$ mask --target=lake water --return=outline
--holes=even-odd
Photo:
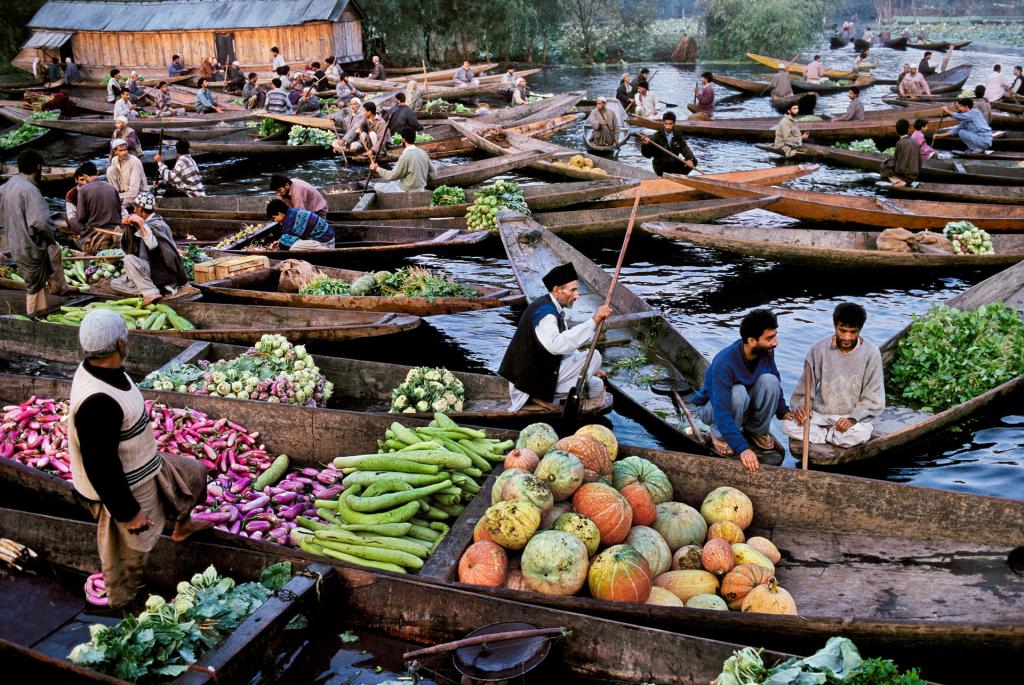
[[[962,273],[957,276],[881,271],[835,272],[736,256],[662,240],[638,239],[630,247],[621,281],[660,310],[708,358],[737,337],[739,319],[752,308],[768,307],[780,316],[780,342],[777,358],[787,396],[793,389],[809,344],[831,333],[831,311],[839,301],[856,301],[870,313],[863,335],[879,345],[906,325],[912,316],[966,289],[993,272]],[[894,481],[1004,497],[1024,497],[1024,414],[1017,396],[996,409],[990,417],[974,420],[899,458],[885,457],[846,470],[851,473]],[[336,353],[413,364],[442,364],[454,369],[495,371],[516,327],[516,313],[498,310],[431,318],[415,333],[394,341],[377,341],[337,349]],[[740,77],[767,80],[772,71],[751,63],[703,65],[651,64],[654,91],[663,101],[680,104],[681,117],[700,73],[709,69]],[[562,92],[585,89],[590,96],[612,96],[623,70],[635,74],[641,65],[611,65],[582,68],[556,67],[530,78],[534,92]],[[690,144],[706,172],[759,168],[774,165],[776,159],[747,143],[693,138]],[[410,260],[462,279],[508,286],[514,278],[502,253],[474,257],[426,256]],[[209,192],[265,192],[269,174],[282,168],[246,160],[231,160],[203,166]],[[791,184],[795,187],[827,192],[872,194],[874,178],[856,171],[826,167]],[[980,84],[996,62],[1010,75],[1012,65],[1024,61],[1020,51],[970,48],[952,53],[950,67],[967,62],[975,66],[967,85]],[[293,174],[320,185],[358,178],[366,169],[345,169],[338,160],[329,159],[304,163],[292,169]],[[767,98],[728,97],[728,89],[716,86],[719,102],[716,117],[776,116]],[[922,51],[874,50],[877,77],[895,77],[905,60],[917,64]],[[627,417],[613,412],[610,418],[621,442],[659,447],[659,442]],[[49,147],[50,162],[83,158],[96,140],[68,138]],[[585,254],[611,270],[621,241],[580,245]],[[730,218],[725,222],[770,225],[792,224],[790,220],[761,210]],[[828,66],[848,68],[854,56],[853,48],[831,51],[825,45],[819,50]],[[816,113],[837,114],[846,110],[846,94],[820,97]],[[862,93],[867,109],[882,108],[881,97],[890,94],[888,86],[873,86]],[[582,150],[579,123],[553,139],[560,144]],[[632,140],[624,148],[619,160],[643,166],[649,165]],[[808,62],[814,51],[803,52],[799,61]],[[932,64],[939,66],[944,55],[938,53]],[[507,176],[525,182],[537,182],[520,176]],[[787,455],[786,466],[797,464]]]

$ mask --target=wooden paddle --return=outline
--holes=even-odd
[[[804,373],[804,391],[805,397],[804,406],[806,417],[803,428],[802,447],[802,470],[808,470],[809,458],[809,445],[812,399],[812,379],[813,371],[809,363],[805,362]]]
[[[157,152],[162,158],[163,152],[164,130],[165,129],[161,128],[160,133]],[[153,185],[154,192],[160,186],[160,181],[159,166],[156,167],[155,173],[155,177]]]
[[[603,330],[605,321],[603,319],[597,326],[582,369],[576,383],[575,387],[571,389],[566,399],[561,417],[561,424],[563,431],[574,430],[579,419],[580,407],[580,395],[587,380],[588,371],[595,351]],[[638,192],[635,198],[623,243],[604,304],[610,306],[633,229],[642,194]]]
[[[646,138],[648,143],[652,145],[661,151],[668,156],[678,160],[679,159],[678,155],[663,147],[656,143],[648,137],[638,133],[636,135],[642,138]],[[695,162],[695,166],[691,170],[703,175],[705,173],[697,168]]]
[[[385,122],[385,133],[382,138],[377,144],[376,151],[371,150],[367,150],[371,163],[375,163],[382,147],[385,143],[389,135],[389,127],[391,118],[394,112],[394,108],[391,109]],[[362,195],[366,194],[374,172],[370,168],[362,191]],[[369,133],[367,133],[367,141],[369,141]]]

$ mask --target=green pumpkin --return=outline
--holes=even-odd
[[[673,488],[671,482],[663,471],[650,461],[637,456],[631,456],[613,463],[613,484],[616,490],[621,490],[632,483],[639,483],[645,487],[656,505],[671,501],[673,496]]]
[[[551,450],[543,457],[534,471],[534,475],[546,483],[552,494],[555,501],[564,501],[571,497],[583,482],[585,468],[581,460],[573,454],[560,450]]]
[[[502,501],[502,491],[505,484],[513,477],[520,474],[527,474],[530,472],[517,468],[510,468],[505,470],[497,476],[492,486],[491,497],[492,506]]]
[[[664,502],[656,506],[656,518],[652,526],[665,540],[673,551],[687,545],[699,545],[703,543],[707,533],[707,525],[704,519],[697,510],[681,502]]]

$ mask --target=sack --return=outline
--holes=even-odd
[[[876,244],[879,251],[897,252],[908,253],[914,251],[912,247],[916,241],[913,233],[903,228],[892,228],[884,230],[878,237]]]
[[[951,242],[944,235],[928,231],[924,231],[915,235],[915,247],[918,252],[930,254],[954,254],[954,250]]]
[[[278,288],[279,292],[288,293],[298,293],[301,287],[315,278],[317,274],[316,268],[311,264],[303,260],[291,259],[287,259],[280,263],[278,267],[280,273],[279,284]]]
[[[79,241],[81,251],[88,255],[96,255],[100,250],[120,248],[121,244],[122,231],[119,229],[111,231],[107,229],[98,229],[92,228]]]

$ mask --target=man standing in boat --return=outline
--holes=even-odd
[[[783,430],[792,440],[802,440],[804,423],[810,419],[809,443],[828,444],[846,448],[866,442],[873,432],[872,419],[881,415],[885,408],[885,396],[882,360],[878,348],[860,336],[867,316],[863,307],[855,303],[843,302],[836,306],[833,313],[834,334],[819,341],[808,352],[803,371],[790,400],[796,418],[783,422]],[[810,367],[812,393],[810,417],[805,410],[805,376]]]
[[[663,128],[655,133],[650,137],[641,136],[641,152],[644,157],[653,158],[652,163],[654,171],[659,177],[666,173],[689,174],[697,165],[696,158],[680,132],[676,130],[676,115],[671,111],[665,113],[662,118]]]
[[[555,400],[563,400],[574,386],[583,368],[587,352],[577,351],[592,340],[597,324],[612,315],[611,307],[601,304],[591,318],[567,330],[564,308],[571,306],[579,297],[579,281],[574,266],[568,263],[555,267],[543,277],[543,282],[549,293],[532,301],[524,313],[499,368],[499,374],[510,381],[511,411],[518,411],[530,401],[556,411]],[[602,392],[601,355],[595,351],[588,369],[587,395],[594,398]]]
[[[782,394],[780,375],[774,360],[774,350],[778,344],[778,323],[774,314],[767,309],[756,309],[746,315],[740,323],[740,339],[716,354],[706,373],[703,387],[696,394],[693,401],[700,408],[700,419],[711,428],[712,450],[720,456],[731,457],[738,454],[746,470],[755,471],[759,468],[758,456],[747,441],[748,436],[759,450],[768,451],[778,449],[770,430],[772,417],[793,421],[797,415],[788,408]]]
[[[74,374],[69,403],[68,448],[75,489],[90,502],[91,512],[98,518],[97,541],[103,575],[111,609],[125,609],[132,602],[143,580],[146,557],[158,541],[167,520],[175,521],[172,539],[178,543],[211,524],[192,520],[189,512],[206,497],[206,469],[198,460],[159,453],[142,395],[122,366],[128,355],[128,330],[122,317],[109,309],[97,309],[84,317],[78,334],[85,359]]]
[[[931,66],[930,61],[933,53],[930,51],[926,51],[919,63],[917,71],[925,77],[931,76],[936,73],[935,67]]]

